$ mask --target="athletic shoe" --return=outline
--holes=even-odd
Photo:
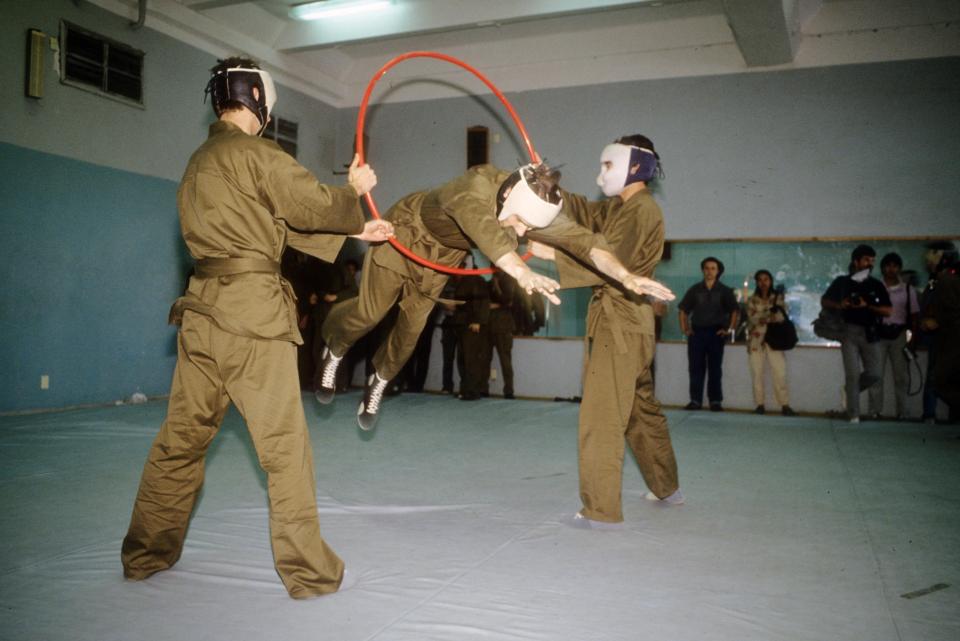
[[[623,522],[606,522],[589,519],[578,512],[572,518],[568,517],[569,519],[568,524],[575,528],[593,530],[603,530],[612,531],[621,530],[625,527]]]
[[[684,408],[686,410],[698,410],[702,407],[700,403],[694,401],[690,401]]]
[[[343,357],[335,356],[329,348],[325,347],[322,354],[321,373],[321,380],[320,385],[315,394],[317,401],[322,404],[327,404],[331,403],[336,392],[336,387],[337,369]]]
[[[715,412],[722,412],[723,410],[721,403],[710,403],[710,411]]]
[[[781,412],[783,416],[796,416],[796,412],[788,405],[784,405],[782,408]]]
[[[358,424],[361,429],[365,431],[370,431],[375,427],[379,416],[379,408],[389,381],[382,378],[375,372],[367,379],[364,391],[363,399],[358,407],[357,413],[358,417]]]
[[[851,424],[859,424],[860,422],[860,417],[858,416],[853,416],[848,418],[848,422]]]
[[[680,488],[678,488],[674,493],[662,499],[656,496],[653,492],[649,491],[644,495],[644,499],[660,504],[673,506],[685,504],[685,498]]]
[[[761,415],[765,414],[765,409],[764,405],[759,405],[755,408],[754,413],[757,414]]]
[[[357,577],[351,572],[345,568],[342,577],[341,582],[338,588],[338,592],[343,592],[348,590],[356,586],[357,582]]]

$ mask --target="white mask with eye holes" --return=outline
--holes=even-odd
[[[646,182],[655,177],[659,167],[659,160],[656,154],[650,149],[618,143],[613,143],[605,147],[601,155],[601,171],[597,178],[597,184],[608,198],[620,195],[628,185],[639,182]],[[629,172],[633,167],[633,173]]]
[[[516,215],[525,225],[531,228],[542,228],[550,225],[562,209],[562,200],[557,203],[551,203],[539,197],[531,188],[527,182],[526,175],[532,171],[532,165],[527,165],[517,170],[521,174],[520,178],[512,188],[504,201],[497,219],[504,221],[512,215]]]
[[[606,197],[613,197],[619,195],[626,185],[631,157],[632,147],[617,142],[606,146],[601,155],[601,170],[596,182]]]

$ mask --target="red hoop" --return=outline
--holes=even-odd
[[[366,89],[359,109],[356,130],[356,149],[361,164],[365,163],[365,154],[363,144],[363,134],[367,108],[372,91],[377,82],[394,66],[405,60],[421,57],[439,59],[466,69],[483,82],[501,101],[517,126],[532,162],[539,163],[540,159],[533,147],[523,123],[508,100],[498,88],[479,71],[459,59],[440,53],[420,51],[406,53],[396,57],[384,65],[372,78]],[[495,272],[494,268],[476,269],[464,269],[437,264],[414,253],[394,238],[390,238],[389,242],[403,255],[421,265],[444,273],[461,275],[488,274]],[[371,192],[367,192],[364,197],[373,216],[379,220],[381,217]],[[528,252],[522,258],[527,261],[533,254]]]

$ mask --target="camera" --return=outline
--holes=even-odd
[[[861,304],[862,298],[858,291],[850,294],[849,298],[850,304],[856,306]]]

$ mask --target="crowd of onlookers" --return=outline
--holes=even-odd
[[[938,398],[950,406],[950,421],[955,420],[959,409],[958,392],[960,385],[960,338],[958,294],[958,251],[951,241],[929,243],[925,258],[929,279],[921,288],[911,275],[903,275],[903,259],[893,251],[880,258],[880,279],[872,276],[877,254],[869,245],[858,245],[852,252],[848,272],[835,278],[821,298],[822,313],[814,326],[816,334],[840,343],[844,373],[842,416],[856,424],[862,417],[910,419],[907,408],[908,393],[923,393],[922,421],[935,423]],[[701,263],[703,280],[690,287],[679,304],[680,327],[687,339],[690,397],[686,410],[702,408],[705,383],[709,409],[723,411],[722,364],[725,344],[734,338],[741,313],[746,315],[746,344],[757,414],[765,414],[764,365],[769,365],[775,398],[785,416],[795,414],[789,403],[785,353],[797,341],[794,327],[792,342],[782,344],[783,325],[791,323],[784,289],[775,285],[772,274],[763,268],[754,274],[756,289],[741,306],[733,290],[720,281],[725,265],[716,257],[706,257]],[[892,366],[895,408],[883,407],[884,374],[887,362]],[[927,370],[921,373],[915,359],[919,349],[927,352]],[[866,390],[868,403],[865,413],[861,411],[860,397]]]
[[[930,242],[925,258],[928,280],[921,286],[915,273],[903,273],[903,258],[892,251],[880,258],[878,278],[873,276],[877,252],[867,244],[853,249],[847,274],[836,277],[823,295],[821,321],[827,326],[822,335],[840,343],[843,364],[842,415],[850,421],[887,417],[935,422],[938,399],[952,400],[950,419],[956,418],[957,404],[950,387],[960,376],[956,373],[958,332],[955,293],[958,256],[953,242]],[[687,342],[690,411],[706,406],[713,411],[723,411],[722,366],[725,345],[738,333],[746,345],[756,414],[766,413],[765,369],[769,369],[774,398],[784,416],[792,416],[785,354],[792,346],[773,341],[774,330],[791,321],[786,293],[766,268],[754,273],[755,290],[739,302],[733,289],[722,282],[724,263],[711,255],[701,261],[702,280],[689,288],[679,303],[679,323]],[[489,395],[489,376],[494,352],[499,360],[504,398],[514,398],[512,355],[513,336],[533,336],[545,323],[542,297],[528,295],[500,271],[486,280],[479,276],[452,276],[404,371],[390,384],[390,392],[423,392],[435,330],[440,329],[443,353],[442,392],[470,401]],[[353,259],[331,265],[291,250],[284,255],[283,272],[296,289],[304,344],[299,351],[299,369],[304,389],[315,389],[323,344],[319,328],[333,304],[357,295],[360,263]],[[368,362],[372,349],[395,318],[389,314],[377,329],[353,347],[339,376],[340,390],[348,388],[357,365]],[[884,376],[889,365],[895,406],[884,408]],[[922,414],[918,417],[908,415],[908,394],[922,394]],[[916,359],[917,351],[927,352],[927,366],[922,372]],[[861,392],[867,392],[866,412],[861,410]]]

